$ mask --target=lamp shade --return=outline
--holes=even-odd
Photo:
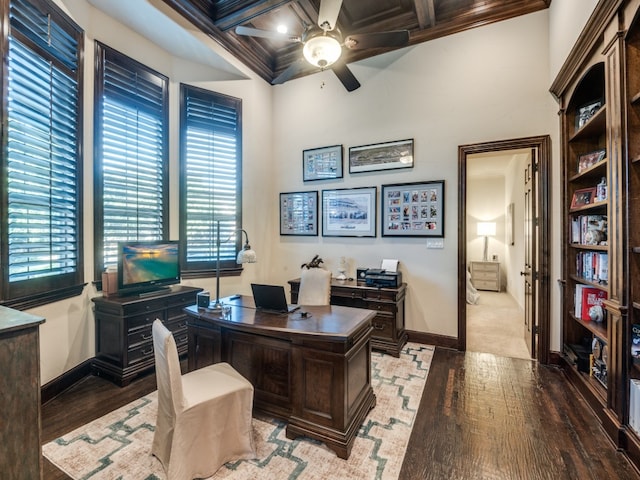
[[[318,67],[323,68],[327,67],[336,62],[340,56],[342,52],[340,44],[336,39],[328,35],[318,35],[307,40],[304,45],[303,54],[306,60],[310,63]]]
[[[496,232],[496,222],[477,222],[477,236],[495,236]]]
[[[237,256],[236,263],[240,264],[249,263],[257,263],[257,256],[255,251],[246,243],[244,248],[240,250]]]

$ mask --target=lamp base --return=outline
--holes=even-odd
[[[231,306],[227,306],[220,302],[213,303],[215,304],[209,306],[206,310],[210,313],[217,314],[221,317],[226,317],[230,314],[231,310]]]

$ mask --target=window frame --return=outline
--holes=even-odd
[[[76,117],[74,150],[76,179],[75,184],[75,236],[73,241],[76,252],[74,271],[19,281],[20,285],[12,285],[9,281],[9,252],[7,247],[9,235],[9,206],[8,189],[3,189],[0,202],[0,240],[5,247],[0,249],[0,260],[3,266],[0,281],[0,304],[8,307],[23,310],[70,298],[81,294],[86,284],[84,280],[83,209],[83,137],[84,62],[84,30],[54,3],[48,0],[28,0],[30,6],[40,11],[44,16],[48,16],[56,26],[74,38],[77,46],[75,63],[76,71],[71,70],[43,48],[31,40],[25,32],[11,29],[10,10],[12,2],[8,0],[2,0],[1,4],[3,24],[1,39],[2,49],[5,54],[0,66],[0,79],[3,99],[1,117],[3,127],[0,131],[0,143],[2,151],[0,178],[2,185],[8,185],[8,148],[9,132],[7,127],[9,115],[8,91],[9,87],[9,36],[13,37],[20,43],[33,51],[43,60],[56,64],[59,69],[73,74],[73,80],[77,83],[75,110]]]
[[[200,278],[216,276],[216,260],[197,262],[187,262],[187,222],[188,218],[187,203],[187,97],[190,91],[199,96],[209,97],[211,101],[234,109],[236,114],[236,147],[235,151],[236,165],[236,193],[235,197],[236,215],[230,219],[235,220],[235,245],[233,258],[223,258],[220,262],[220,276],[239,276],[243,270],[243,266],[236,263],[235,257],[242,247],[245,239],[242,232],[242,177],[242,99],[186,84],[180,83],[180,161],[179,230],[180,234],[182,274],[183,278]],[[228,238],[223,231],[221,236],[223,241]],[[220,218],[220,220],[230,220],[229,216]],[[215,245],[215,238],[212,238],[212,245]]]
[[[96,57],[95,66],[94,93],[94,281],[101,289],[101,276],[106,267],[104,263],[104,183],[102,150],[104,146],[103,141],[103,125],[100,119],[103,112],[103,80],[105,72],[104,60],[106,56],[124,67],[134,69],[143,76],[152,76],[163,81],[162,96],[162,170],[162,237],[156,240],[169,240],[169,222],[170,218],[169,205],[169,83],[168,77],[101,42],[95,40],[95,53]],[[129,238],[129,240],[139,240],[136,238]]]

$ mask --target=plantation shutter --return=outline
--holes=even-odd
[[[48,3],[33,1],[15,0],[10,2],[10,32],[8,38],[8,67],[5,80],[8,84],[5,115],[7,128],[3,146],[6,150],[4,175],[7,227],[3,234],[2,263],[9,266],[3,273],[3,300],[14,299],[29,295],[31,304],[42,304],[34,300],[38,295],[56,297],[51,291],[74,287],[82,283],[83,271],[80,246],[81,224],[81,165],[79,161],[80,137],[79,115],[81,74],[82,31]],[[57,294],[57,299],[71,295]]]
[[[98,190],[101,200],[102,213],[96,217],[101,219],[102,265],[97,265],[97,273],[107,266],[117,264],[117,241],[145,241],[166,239],[168,231],[168,162],[167,139],[168,110],[167,78],[160,74],[105,46],[98,44],[97,51],[101,61],[99,106],[96,110],[100,133],[99,138],[98,166],[101,180]]]
[[[220,219],[221,237],[220,253],[221,267],[236,268],[235,258],[242,239],[237,229],[241,227],[240,185],[241,131],[241,100],[186,85],[181,85],[182,103],[182,207],[181,229],[184,239],[183,270],[190,271],[209,269],[215,267],[216,255],[216,221]]]

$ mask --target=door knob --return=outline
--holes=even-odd
[[[520,274],[522,276],[528,276],[529,274],[530,273],[524,272],[521,271]]]

